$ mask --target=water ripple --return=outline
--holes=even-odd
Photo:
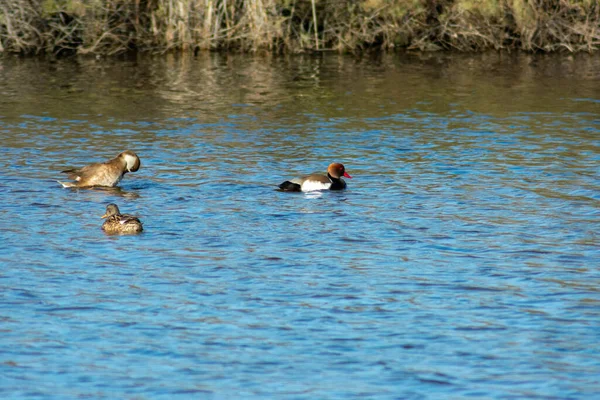
[[[192,60],[140,62],[61,64],[51,81],[69,80],[78,91],[60,94],[42,79],[30,84],[30,77],[40,75],[34,61],[5,61],[0,75],[12,100],[0,121],[4,147],[0,151],[0,233],[1,396],[7,398],[291,398],[295,399],[500,398],[591,398],[599,392],[599,246],[598,115],[588,74],[540,77],[529,63],[484,59],[483,66],[496,61],[508,75],[473,79],[473,65],[441,55],[438,61],[395,59],[349,63],[343,56],[293,61],[211,57]],[[111,157],[126,147],[133,149],[142,157],[142,169],[125,177],[118,189],[63,189],[55,182],[61,169]],[[347,191],[305,194],[279,193],[275,186],[287,178],[325,169],[329,162],[342,160],[353,177]],[[101,215],[110,201],[143,220],[145,231],[137,236],[104,236]],[[515,88],[513,62],[531,72]]]

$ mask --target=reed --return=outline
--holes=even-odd
[[[114,54],[133,50],[154,52],[234,49],[241,51],[301,52],[331,50],[343,52],[359,52],[371,49],[389,49],[478,51],[490,49],[516,49],[534,52],[564,50],[572,52],[596,50],[600,44],[600,3],[596,0],[3,0],[0,4],[0,51],[27,54]]]

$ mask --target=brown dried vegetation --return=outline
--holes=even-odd
[[[114,54],[133,50],[154,52],[198,50],[234,49],[242,51],[300,52],[322,50],[357,52],[369,49],[388,49],[401,48],[423,50],[453,49],[463,51],[477,51],[489,49],[518,49],[528,51],[594,51],[600,44],[600,3],[596,0],[3,0],[0,4],[0,52],[65,54]]]

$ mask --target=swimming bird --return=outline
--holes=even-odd
[[[117,205],[112,203],[106,206],[106,213],[101,217],[106,219],[102,226],[102,230],[109,234],[132,234],[141,232],[143,229],[143,225],[137,217],[125,214],[121,214]]]
[[[136,172],[140,167],[140,158],[132,151],[128,150],[119,154],[115,158],[105,162],[91,164],[79,169],[68,169],[60,172],[66,173],[69,178],[76,182],[65,182],[57,181],[65,187],[91,187],[95,186],[112,187],[116,186],[127,172]]]
[[[319,190],[341,190],[346,188],[346,182],[340,177],[352,178],[345,170],[344,164],[339,163],[331,163],[327,170],[327,174],[313,174],[283,182],[279,187],[282,191],[305,192]]]

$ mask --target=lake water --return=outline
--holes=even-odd
[[[499,398],[588,399],[600,394],[600,55],[559,56],[412,54],[357,58],[336,55],[279,57],[207,54],[196,57],[163,56],[116,60],[94,59],[48,61],[16,58],[0,58],[0,397],[8,399],[118,398],[123,399],[354,399]],[[134,150],[143,161],[139,172],[127,174],[117,190],[70,190],[59,186],[60,170],[106,160],[126,149]],[[274,190],[283,180],[324,169],[333,161],[343,162],[353,178],[344,192],[284,193]],[[115,202],[123,212],[139,215],[146,231],[136,236],[106,236],[100,228],[106,204]]]

